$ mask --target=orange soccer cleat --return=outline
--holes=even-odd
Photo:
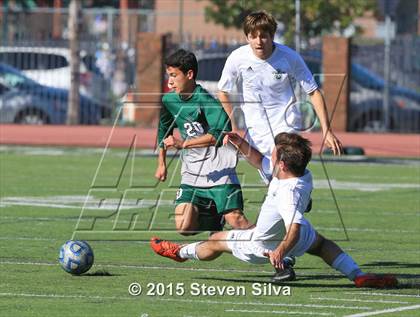
[[[354,282],[356,286],[356,287],[360,288],[362,287],[375,288],[389,288],[396,287],[398,283],[398,282],[395,276],[391,275],[386,275],[368,274],[364,274],[355,278]]]
[[[150,245],[154,252],[164,257],[166,257],[178,262],[183,262],[187,260],[180,257],[179,257],[178,253],[182,246],[176,243],[171,242],[166,240],[162,240],[156,237],[152,237],[150,241]]]

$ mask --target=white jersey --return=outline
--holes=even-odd
[[[235,85],[239,93],[243,93],[243,101],[241,108],[244,114],[246,126],[248,130],[248,139],[253,146],[264,155],[270,155],[274,145],[274,136],[281,132],[295,132],[301,130],[301,117],[299,108],[296,104],[296,98],[293,90],[294,82],[298,82],[307,94],[315,91],[318,87],[312,75],[300,55],[286,46],[274,42],[275,48],[271,56],[265,60],[257,58],[249,45],[242,46],[231,53],[226,62],[217,89],[228,93],[234,91]]]
[[[293,223],[301,224],[299,241],[289,253],[290,255],[299,256],[303,254],[312,244],[315,238],[315,231],[309,222],[305,219],[303,215],[309,203],[311,192],[313,187],[312,180],[312,175],[308,169],[303,176],[294,178],[284,179],[273,178],[270,184],[266,198],[262,206],[255,228],[247,230],[233,230],[229,232],[227,239],[227,243],[234,256],[244,261],[252,263],[264,263],[269,260],[263,254],[268,250],[275,250],[280,243],[286,236],[286,228]]]
[[[253,240],[266,249],[272,249],[273,243],[276,247],[286,234],[286,227],[293,223],[304,224],[304,219],[303,215],[309,203],[313,186],[312,181],[312,175],[308,169],[302,177],[291,178],[282,180],[274,177],[270,184],[266,198],[262,206],[254,231]]]

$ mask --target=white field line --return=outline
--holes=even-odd
[[[366,310],[370,310],[373,308],[367,307],[350,306],[338,305],[329,305],[307,304],[297,304],[277,303],[255,302],[237,302],[227,301],[205,300],[181,299],[164,298],[166,299],[157,299],[164,301],[175,301],[179,302],[198,303],[217,304],[240,305],[262,306],[285,307],[295,307],[314,308],[318,308],[325,309],[323,308],[340,309],[345,309]]]
[[[62,239],[58,239],[38,237],[28,237],[6,236],[0,236],[0,240],[9,241],[32,241],[30,240],[37,241],[65,241]],[[345,250],[353,252],[372,252],[381,253],[386,252],[390,253],[395,252],[399,252],[402,250],[395,251],[391,251],[388,249],[374,249],[376,250],[357,248],[342,248]],[[128,240],[128,242],[133,243],[143,244],[147,244],[150,242],[146,240]],[[420,250],[414,249],[415,250],[405,249],[402,251],[413,253],[420,253]],[[119,240],[113,241],[115,240],[94,240],[97,242],[119,242]],[[341,276],[341,274],[337,273],[332,274],[336,276]],[[379,264],[375,267],[382,267]],[[299,275],[302,275],[300,272]]]
[[[0,216],[0,219],[13,220],[23,220],[46,221],[56,221],[77,220],[79,219],[79,215],[71,217],[25,217],[19,216],[15,217],[11,216]],[[346,227],[347,231],[360,232],[383,232],[383,229],[363,228],[356,228],[347,228]],[[317,227],[318,230],[331,231],[335,232],[338,231],[343,231],[343,228],[339,227]],[[80,207],[64,205],[43,205],[46,207],[69,208],[80,208]],[[418,232],[414,230],[387,230],[387,232],[410,233]],[[157,221],[157,224],[173,224],[173,222],[167,221]],[[104,218],[100,220],[108,220],[115,223],[114,215],[108,219]],[[124,220],[118,220],[118,223],[132,223],[132,221]],[[85,219],[81,219],[81,221],[91,221],[92,216]],[[151,206],[149,206],[137,207],[140,208],[147,208]],[[92,230],[92,232],[98,232],[100,231]],[[108,232],[107,230],[102,232]],[[96,208],[90,208],[93,209],[98,209]]]
[[[0,240],[6,240],[6,241],[11,240],[15,240],[30,241],[28,240],[37,241],[60,241],[57,239],[44,238],[34,237],[6,237],[2,236],[4,237],[0,237]]]
[[[40,197],[5,197],[0,200],[0,206],[4,207],[13,206],[32,206],[66,209],[82,209],[80,208],[91,210],[115,210],[138,209],[147,208],[155,206],[173,206],[174,202],[173,200],[161,200],[146,199],[140,200],[140,205],[136,199],[128,199],[124,200],[122,205],[120,205],[120,200],[113,198],[107,199],[106,203],[100,207],[98,207],[99,199],[92,196],[85,195],[87,196],[62,196]]]
[[[331,313],[311,312],[288,311],[271,311],[251,310],[242,310],[228,309],[224,311],[226,312],[241,313],[248,313],[275,314],[294,315],[307,315],[326,316],[335,316],[335,314]]]
[[[54,208],[63,209],[80,209],[81,207],[82,206],[69,205],[59,204],[45,203],[29,202],[25,202],[11,203],[0,201],[1,208],[2,207],[17,206],[21,206],[40,207]],[[95,209],[99,209],[97,208],[92,208]]]
[[[384,229],[362,228],[348,228],[347,226],[346,230],[348,231],[357,232],[379,232],[383,233]],[[338,232],[342,232],[344,228],[340,227],[317,227],[314,229],[318,230],[329,231]],[[414,233],[418,234],[418,230],[392,230],[386,229],[386,232],[399,233]],[[103,233],[114,232],[113,230],[91,230],[91,232],[99,233]],[[172,231],[168,229],[167,231],[161,230],[158,231],[164,233],[174,232],[174,230],[172,230]],[[159,220],[158,224],[170,224],[173,222],[160,222]],[[78,231],[87,231],[85,230],[75,230]],[[153,232],[156,230],[151,230],[149,231]]]
[[[52,208],[67,209],[80,209],[83,207],[78,205],[55,204],[51,203],[29,202],[4,202],[0,202],[2,207],[15,206],[20,206],[43,207]],[[139,209],[152,207],[153,205],[145,206],[147,205],[139,206],[120,206],[116,204],[114,205],[110,204],[105,207],[89,206],[84,206],[84,209],[93,210],[116,210]],[[171,202],[165,205],[161,204],[160,206],[170,206],[174,205],[172,200]]]
[[[397,212],[398,211],[392,212],[385,212],[381,211],[377,212],[375,210],[375,214],[379,216],[390,216],[395,217],[397,213],[399,218],[400,217],[411,217],[415,216],[420,217],[420,211],[418,212],[400,210]],[[320,209],[316,209],[315,213],[324,214],[337,214],[337,210]],[[346,209],[346,214],[358,214],[365,215],[369,212],[371,212],[371,210],[363,210],[347,211]]]
[[[409,310],[415,310],[420,309],[420,305],[415,305],[411,306],[405,306],[388,309],[375,311],[371,312],[361,313],[343,316],[346,317],[362,317],[376,315],[391,313],[399,312]]]
[[[0,148],[0,152],[4,152],[16,154],[27,155],[49,155],[53,156],[60,155],[76,155],[81,156],[79,155],[94,154],[102,154],[103,150],[95,148],[72,148],[71,150],[62,148],[33,147],[17,146],[5,146],[1,145]]]
[[[373,180],[371,179],[378,180],[388,180],[395,181],[396,176],[379,176],[357,175],[346,175],[346,179],[354,179],[359,180],[364,179]],[[413,178],[414,177],[406,176],[397,176],[398,180],[412,180]]]
[[[353,190],[367,192],[373,192],[390,190],[395,189],[420,189],[420,185],[413,183],[364,183],[358,182],[338,181],[330,178],[331,185],[334,190]],[[324,179],[318,179],[313,181],[315,189],[329,189],[328,180]],[[261,187],[261,183],[244,183],[243,186],[243,190],[247,191],[247,188],[251,187]]]
[[[379,232],[383,233],[384,229],[362,228],[348,228],[347,226],[346,230],[348,231],[355,232]],[[316,227],[315,229],[318,231],[325,231],[342,232],[344,228],[340,227]],[[391,230],[387,229],[386,232],[391,233],[397,233],[402,234],[400,233],[418,234],[418,230]],[[90,232],[95,233],[108,233],[117,232],[111,229],[109,230],[89,230]],[[158,230],[161,233],[170,233],[176,231],[174,230],[166,229],[168,230]],[[75,230],[75,232],[85,232],[85,234],[87,230]],[[158,222],[158,224],[167,224],[171,222],[169,222]],[[123,231],[118,231],[119,234],[125,232]],[[156,230],[150,230],[151,232],[155,232]]]
[[[17,216],[19,217],[7,216],[0,216],[0,219],[11,220],[34,221],[66,221],[73,220],[73,221],[78,219],[78,216],[70,217],[23,217]],[[149,224],[149,221],[137,221],[119,220],[119,218],[117,222],[118,224],[125,223],[133,223],[140,224],[144,223],[145,224]],[[108,221],[114,223],[116,222],[115,217],[110,217],[108,218],[101,218],[101,221],[105,221],[104,222]],[[174,224],[174,222],[164,221],[158,221],[157,224],[162,225],[170,224]],[[93,217],[89,218],[83,219],[80,221],[87,221],[91,222]],[[99,216],[95,218],[100,218]],[[97,231],[93,230],[91,230],[95,232]],[[112,231],[114,230],[109,230]],[[131,230],[126,230],[129,231]]]
[[[50,294],[43,294],[23,293],[0,293],[0,296],[4,296],[4,297],[8,296],[15,297],[31,297],[52,298],[77,298],[98,299],[119,299],[124,300],[131,299],[131,297],[115,297],[109,296],[111,297],[105,296],[96,296],[76,295],[70,295]]]
[[[397,304],[409,304],[410,302],[401,301],[381,300],[367,300],[359,299],[351,298],[353,299],[347,298],[339,298],[319,297],[312,297],[309,299],[313,300],[317,300],[334,301],[354,302],[371,303],[378,303]]]
[[[34,221],[67,221],[71,220],[73,221],[78,220],[78,216],[70,217],[20,217],[4,216],[0,216],[0,219],[11,220]],[[90,222],[91,224],[93,218],[100,218],[101,222],[106,222],[122,224],[124,223],[129,224],[135,223],[137,225],[146,224],[149,228],[150,221],[141,220],[143,221],[136,220],[134,221],[124,220],[120,220],[116,221],[114,216],[108,218],[97,216],[99,217],[91,217],[79,220],[82,222]],[[89,230],[76,230],[76,232],[82,231],[83,232],[87,231],[96,233],[111,232],[117,232],[119,235],[123,232],[131,232],[129,233],[137,232],[142,232],[149,231],[153,232],[155,230],[142,229],[144,230],[114,230],[110,229],[105,231]],[[164,226],[167,225],[171,225],[175,226],[174,221],[156,221],[155,227],[160,225]],[[175,230],[166,229],[169,231],[163,231],[159,230],[159,232],[174,232]]]
[[[14,216],[0,216],[0,219],[9,220],[18,220],[27,221],[25,220],[34,221],[62,221],[75,220],[79,217],[78,216],[70,217],[69,216],[65,217],[39,217],[33,216],[35,217]]]
[[[245,270],[223,269],[199,268],[172,267],[162,266],[153,266],[131,265],[127,265],[105,264],[95,265],[94,269],[95,268],[102,268],[102,269],[111,267],[112,268],[142,269],[149,270],[170,270],[181,271],[204,272],[211,272],[234,273],[257,273],[255,274],[262,273],[273,274],[275,271],[251,270]],[[49,266],[56,266],[59,265],[54,263],[40,262],[26,262],[4,261],[0,261],[0,265],[26,265]]]
[[[395,230],[385,229],[387,230],[382,229],[364,228],[351,227],[347,227],[346,229],[347,231],[360,232],[379,232],[383,233],[384,231],[388,232],[397,233],[418,233],[418,230]],[[320,227],[316,227],[317,230],[334,231],[343,231],[343,227]]]
[[[385,293],[379,292],[381,293],[375,292],[345,292],[345,294],[360,295],[379,296],[384,296],[399,297],[418,298],[420,298],[420,295],[402,294],[389,293]]]
[[[259,270],[248,270],[226,269],[199,268],[183,267],[157,266],[132,265],[116,264],[98,264],[93,267],[95,269],[120,268],[134,269],[141,270],[167,270],[180,271],[203,272],[230,273],[267,274],[273,274],[275,271]],[[34,262],[12,261],[0,261],[0,265],[26,265],[49,266],[56,266],[59,265],[54,263],[48,262]],[[340,277],[342,275],[338,273],[328,273],[328,276],[336,276]],[[310,273],[300,272],[299,275],[302,276],[310,276]],[[343,276],[343,280],[345,277]]]
[[[45,196],[47,197],[39,196],[20,196],[4,197],[0,200],[2,201],[13,202],[21,202],[19,201],[27,202],[36,201],[40,202],[65,203],[78,203],[83,204],[85,200],[87,195],[59,195],[57,196]]]
[[[75,216],[52,217],[25,216],[0,216],[0,219],[11,220],[27,220],[50,221],[73,220],[74,220],[78,219],[79,215]],[[420,213],[416,214],[408,214],[408,213],[403,216],[411,217],[416,216],[420,217]],[[166,221],[158,221],[157,223],[171,224],[174,222]],[[328,229],[327,230],[334,230],[343,229],[341,228],[331,227],[327,227]],[[118,223],[129,222],[131,221],[123,220],[118,220]],[[109,220],[115,221],[112,216],[111,218],[110,216]],[[317,213],[321,213],[323,214],[325,213],[321,211],[317,211]],[[79,207],[70,207],[75,209],[79,209]],[[61,206],[57,208],[70,208],[68,207],[61,207]],[[331,214],[336,214],[336,212],[331,212]],[[395,217],[395,213],[393,213],[392,216]],[[84,220],[91,220],[91,218],[90,218]],[[367,229],[370,230],[377,230],[375,229]],[[5,205],[3,205],[3,207],[8,207]],[[104,218],[100,220],[107,220]],[[138,207],[141,208],[145,208],[145,206],[143,207]],[[46,206],[50,208],[50,205]],[[385,214],[381,214],[382,217]],[[391,213],[388,215],[391,216]],[[352,229],[356,229],[358,228],[354,228]],[[1,204],[0,207],[2,206]],[[400,214],[399,217],[401,216]]]
[[[40,241],[63,242],[67,239],[58,239],[38,238],[20,237],[18,238],[0,237],[0,241]],[[107,267],[122,267],[136,269],[141,269],[146,268],[143,266],[137,266],[135,265],[131,266],[127,265],[125,266],[109,264],[98,264],[98,266]],[[274,273],[269,271],[247,271],[227,270],[227,272],[239,272],[246,273],[244,272],[259,273]],[[19,264],[17,265],[32,264],[25,262],[0,262],[0,266],[2,264]],[[339,273],[328,273],[328,276],[333,276],[346,278]],[[133,243],[143,244],[145,245],[149,244],[149,241],[130,241]],[[310,276],[314,274],[304,272],[299,272],[299,276]],[[184,270],[184,268],[175,268],[157,267],[156,269],[160,268],[171,269],[177,269]],[[0,249],[7,249],[9,246],[0,246]],[[42,263],[34,264],[35,265],[42,265]],[[363,252],[370,251],[368,250],[363,250]],[[379,252],[383,252],[388,250],[378,251]],[[376,267],[381,268],[378,264]],[[101,240],[96,242],[102,242]],[[420,254],[420,251],[416,252]],[[45,265],[49,265],[47,262]],[[329,267],[325,267],[326,269]],[[356,252],[358,251],[353,251]]]
[[[372,308],[367,307],[327,305],[301,304],[272,303],[262,302],[241,302],[209,300],[180,299],[165,298],[153,298],[153,300],[174,302],[193,303],[212,304],[239,305],[261,306],[284,307],[290,307],[313,308],[317,308],[324,309],[328,308],[333,309],[368,310]],[[79,295],[46,294],[24,293],[0,293],[0,296],[23,297],[32,297],[55,298],[78,298],[101,299],[121,299],[125,300],[130,299],[136,299],[137,297],[130,296],[124,297],[91,296]]]
[[[31,237],[16,237],[4,236],[0,236],[0,240],[11,241],[63,241],[64,243],[65,239],[55,239],[49,238]],[[149,244],[149,241],[130,241],[130,243],[145,244]],[[102,241],[97,241],[100,242]]]
[[[54,148],[42,146],[18,146],[0,145],[0,152],[28,155],[75,155],[79,156],[89,154],[102,154],[105,150],[101,148],[77,147],[73,148],[59,147],[54,147]],[[419,160],[412,160],[393,158],[386,159],[382,158],[377,161],[371,162],[360,162],[366,158],[363,156],[348,156],[344,162],[335,159],[331,160],[325,157],[323,158],[324,162],[328,164],[341,165],[345,166],[349,164],[348,161],[358,162],[358,166],[388,166],[391,164],[395,164],[395,162],[409,166],[419,166]],[[151,156],[156,157],[156,151],[151,149],[138,149],[134,151],[136,156]],[[108,147],[106,155],[122,156],[125,157],[127,153],[120,150],[115,150]],[[392,177],[384,176],[373,176],[376,178],[394,179]],[[317,159],[310,163],[317,165],[322,163]],[[240,161],[246,161],[243,157],[239,156]],[[167,151],[171,154],[175,154],[175,151]]]
[[[0,236],[0,240],[9,241],[55,241],[65,241],[62,239],[45,238],[39,237],[27,237],[5,236]],[[353,252],[372,252],[381,253],[386,252],[391,253],[395,251],[391,251],[388,249],[375,249],[375,250],[356,248],[342,248],[345,250]],[[149,241],[129,240],[130,243],[147,244],[149,243]],[[415,249],[415,250],[404,249],[405,252],[416,253],[420,253],[420,250]],[[98,242],[107,242],[112,241],[114,240],[95,240]],[[333,273],[333,275],[337,276],[341,276],[341,274],[337,273],[338,274]],[[299,275],[305,275],[305,273],[299,273]],[[382,266],[378,264],[376,267],[380,267]],[[397,251],[394,252],[400,252],[401,250]],[[5,248],[7,247],[2,247]]]

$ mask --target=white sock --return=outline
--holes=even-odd
[[[344,252],[340,254],[339,254],[332,264],[333,268],[339,271],[349,278],[352,282],[355,278],[363,273],[359,267],[355,262],[349,255]]]
[[[198,242],[194,243],[188,244],[182,247],[181,248],[179,252],[179,256],[184,259],[194,259],[199,260],[196,250],[197,245],[201,243],[202,242]]]

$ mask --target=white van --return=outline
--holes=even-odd
[[[66,48],[32,47],[15,47],[0,47],[0,62],[7,64],[20,70],[28,77],[43,85],[58,88],[70,89],[71,76],[70,67],[70,50]],[[82,50],[80,62],[80,93],[99,101],[105,101],[108,97],[106,94],[109,90],[105,79],[95,65],[89,65],[89,57]]]

